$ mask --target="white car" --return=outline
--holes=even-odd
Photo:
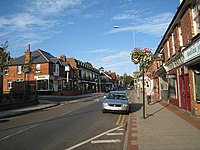
[[[129,113],[129,105],[128,98],[125,91],[113,91],[109,92],[107,96],[105,96],[103,101],[102,104],[102,111],[103,113],[108,112],[122,112]]]

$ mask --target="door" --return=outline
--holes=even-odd
[[[185,89],[185,93],[186,105],[187,108],[186,109],[190,111],[191,111],[191,104],[190,93],[189,80],[189,76],[187,73],[184,77],[184,83],[185,87],[184,85]]]
[[[183,75],[181,75],[179,79],[180,79],[180,93],[181,103],[181,107],[182,109],[191,111],[191,103],[190,96],[189,81],[189,75],[187,74]]]

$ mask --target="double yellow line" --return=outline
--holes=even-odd
[[[117,127],[118,125],[122,126],[126,123],[124,123],[125,117],[125,115],[120,114],[116,123]]]

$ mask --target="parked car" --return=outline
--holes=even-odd
[[[128,98],[125,91],[113,91],[109,92],[107,96],[105,96],[103,101],[102,104],[102,111],[103,113],[108,112],[122,112],[129,113],[129,105]]]

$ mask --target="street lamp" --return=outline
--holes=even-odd
[[[133,26],[128,26],[122,27],[118,26],[114,26],[114,28],[123,28],[132,29],[133,33],[133,37],[134,45],[133,45],[135,49],[136,45],[136,40],[135,27]]]

